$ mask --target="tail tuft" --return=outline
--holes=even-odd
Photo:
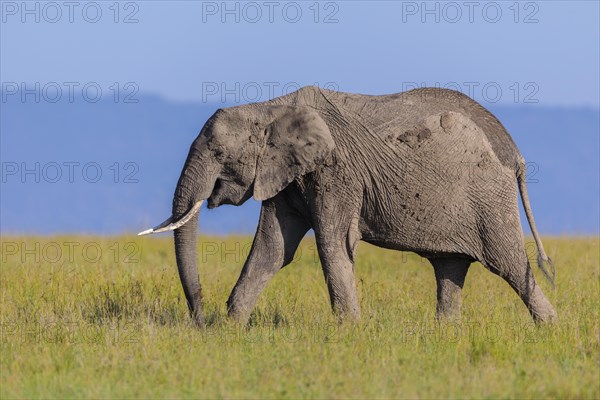
[[[546,256],[545,258],[539,253],[537,259],[538,266],[543,273],[547,280],[551,283],[553,288],[555,288],[555,279],[556,273],[554,265],[552,259]]]

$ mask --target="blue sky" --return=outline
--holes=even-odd
[[[599,7],[597,1],[473,2],[340,1],[336,2],[249,2],[152,1],[120,2],[118,15],[113,2],[78,2],[70,9],[59,2],[57,7],[46,2],[29,2],[25,5],[33,13],[27,13],[22,2],[2,1],[1,68],[2,82],[59,82],[98,82],[106,93],[112,83],[134,82],[141,93],[154,93],[176,101],[197,100],[220,101],[223,88],[235,89],[251,100],[257,97],[256,88],[260,88],[263,99],[269,97],[269,92],[278,95],[295,84],[326,84],[344,91],[376,94],[401,91],[413,84],[451,86],[456,82],[463,91],[473,88],[472,97],[484,102],[519,103],[532,98],[544,105],[599,107]],[[219,91],[210,90],[212,83],[217,83]]]
[[[125,1],[88,2],[0,1],[1,20],[0,33],[0,153],[3,175],[0,203],[1,231],[12,233],[118,233],[139,231],[169,216],[172,194],[188,149],[207,118],[219,107],[262,100],[285,94],[307,84],[345,91],[374,94],[398,92],[420,86],[440,86],[460,90],[492,110],[506,126],[527,160],[539,170],[529,189],[538,226],[543,234],[598,233],[600,180],[599,176],[600,10],[598,1],[500,1],[496,2],[334,1],[315,2]],[[215,233],[254,232],[259,204],[251,200],[239,208],[225,207],[202,214],[202,230]],[[24,178],[18,172],[5,178],[5,165],[23,170],[73,162],[101,165],[104,180],[91,184],[80,176],[71,183],[65,170],[60,182],[37,182],[31,174]],[[138,183],[129,185],[113,178],[114,165],[124,166],[133,163],[138,169]],[[71,87],[77,100],[69,102]]]

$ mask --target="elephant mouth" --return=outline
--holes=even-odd
[[[214,185],[213,190],[210,196],[207,200],[207,208],[209,209],[213,209],[217,207],[222,204],[222,201],[221,196],[222,192],[223,184],[221,179],[217,179]]]
[[[253,189],[253,184],[246,188],[243,187],[231,182],[226,181],[220,178],[218,178],[215,183],[213,190],[210,196],[207,200],[207,208],[212,209],[219,207],[221,205],[230,205],[239,206],[252,197]]]

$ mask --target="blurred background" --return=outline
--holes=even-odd
[[[0,156],[1,160],[0,227],[1,234],[52,234],[63,233],[116,234],[136,232],[158,223],[170,215],[172,195],[190,145],[209,116],[218,108],[271,99],[310,84],[346,92],[373,94],[393,93],[424,86],[444,87],[462,91],[491,110],[508,129],[527,160],[529,190],[538,227],[543,234],[599,234],[600,83],[599,3],[594,1],[422,2],[403,1],[245,2],[177,1],[43,2],[1,1],[0,59]],[[215,234],[254,233],[260,204],[252,199],[241,207],[225,206],[201,214],[201,231]]]

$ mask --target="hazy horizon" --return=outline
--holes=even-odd
[[[173,191],[190,145],[206,120],[218,108],[235,104],[191,102],[172,102],[159,95],[146,96],[139,94],[136,103],[117,103],[106,99],[90,104],[77,97],[72,104],[65,99],[58,103],[9,101],[3,104],[0,127],[4,133],[1,138],[2,180],[0,233],[5,234],[131,234],[157,224],[169,216]],[[511,134],[531,168],[528,186],[538,229],[544,234],[556,235],[579,234],[583,235],[598,234],[599,206],[598,147],[600,110],[587,107],[548,107],[537,104],[483,104],[495,113]],[[251,199],[241,207],[225,206],[215,210],[203,209],[200,219],[200,231],[207,234],[252,234],[256,228],[260,203]],[[574,142],[569,131],[577,131],[578,141]],[[38,143],[35,149],[26,147],[31,142]],[[96,171],[102,172],[96,182]],[[524,222],[524,231],[528,233],[528,226]]]

